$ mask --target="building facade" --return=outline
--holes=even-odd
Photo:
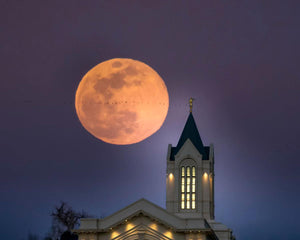
[[[191,110],[182,133],[176,146],[169,145],[167,156],[166,197],[166,210],[144,199],[141,199],[134,203],[103,219],[81,219],[80,229],[74,230],[78,235],[80,240],[160,240],[230,240],[234,239],[231,229],[222,224],[215,221],[214,210],[214,152],[213,145],[208,146],[204,146],[197,128]]]

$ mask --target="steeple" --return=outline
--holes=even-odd
[[[190,98],[189,102],[190,108],[190,112],[187,120],[176,147],[172,147],[170,159],[174,161],[174,157],[184,144],[188,138],[189,139],[192,140],[191,141],[204,158],[201,159],[206,160],[210,159],[209,158],[209,147],[204,146],[202,141],[198,130],[192,113],[193,102],[193,98]]]
[[[202,154],[203,158],[203,160],[208,160],[209,148],[210,147],[204,147],[203,143],[198,130],[192,113],[190,113],[187,120],[177,145],[174,149],[174,156],[183,145],[186,141],[188,139],[190,139],[199,152]]]
[[[189,101],[190,112],[176,147],[172,147],[169,143],[167,158],[167,179],[166,183],[167,187],[166,198],[166,204],[167,210],[183,218],[197,218],[214,219],[214,162],[213,145],[208,146],[204,146],[198,130],[192,113],[193,100],[191,97]]]

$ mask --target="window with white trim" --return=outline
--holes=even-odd
[[[196,170],[195,166],[190,167],[188,166],[186,167],[182,166],[181,169],[181,209],[188,209],[186,210],[192,209],[196,209]]]

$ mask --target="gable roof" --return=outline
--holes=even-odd
[[[193,116],[191,112],[190,113],[187,120],[183,130],[181,134],[180,138],[176,147],[172,147],[171,150],[170,160],[175,160],[175,156],[184,144],[188,138],[189,139],[191,140],[193,144],[201,154],[203,158],[203,160],[208,160],[209,158],[209,153],[210,147],[206,146],[204,146],[201,138],[199,133]]]
[[[134,217],[141,215],[146,216],[164,225],[177,231],[197,230],[206,231],[212,231],[210,227],[205,223],[205,218],[191,218],[189,219],[181,218],[177,216],[154,204],[147,200],[143,198],[107,217],[103,219],[81,219],[80,228],[73,231],[78,233],[81,232],[105,232],[110,231],[111,228],[114,228],[128,220]]]

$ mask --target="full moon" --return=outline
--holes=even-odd
[[[145,139],[155,133],[162,125],[167,115],[169,104],[169,99],[167,89],[162,79],[157,72],[147,65],[137,60],[117,58],[100,63],[87,72],[80,82],[76,92],[75,101],[75,106],[78,117],[82,125],[89,133],[105,142],[113,144],[122,145],[137,143]]]

